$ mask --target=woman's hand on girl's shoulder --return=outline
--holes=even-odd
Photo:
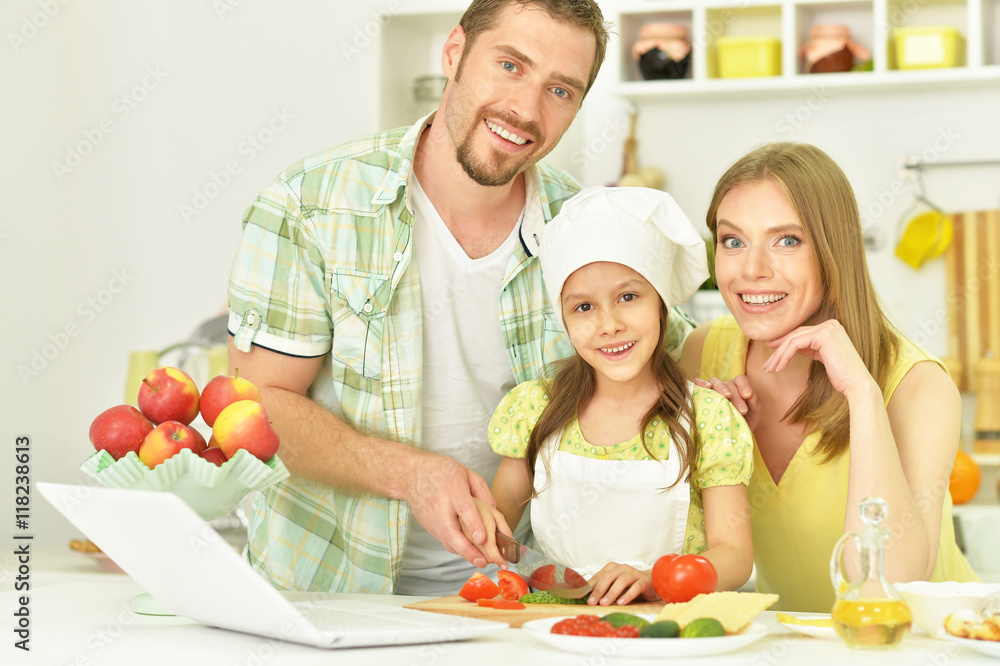
[[[640,571],[629,565],[614,563],[608,563],[588,581],[594,587],[588,599],[588,605],[602,605],[607,606],[616,603],[620,605],[627,604],[638,598],[650,601],[654,601],[659,599],[652,585],[651,571]]]
[[[870,389],[875,381],[865,365],[843,327],[837,319],[830,319],[814,326],[802,326],[781,337],[767,343],[767,346],[776,349],[763,364],[764,372],[779,372],[785,369],[796,354],[801,354],[809,359],[823,363],[828,377],[834,389],[848,397],[855,390]]]
[[[716,377],[706,379],[697,378],[691,381],[700,387],[714,390],[730,401],[733,406],[743,417],[751,431],[756,427],[760,420],[760,409],[761,405],[759,397],[753,389],[747,375],[740,375],[727,382]]]

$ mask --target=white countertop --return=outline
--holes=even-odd
[[[7,618],[0,634],[4,637],[0,655],[1,664],[36,664],[40,666],[139,665],[279,666],[285,664],[439,666],[510,666],[543,663],[547,666],[603,666],[607,664],[653,664],[657,659],[611,659],[597,653],[592,657],[555,650],[520,629],[508,629],[486,637],[458,643],[337,650],[314,648],[204,626],[185,618],[135,615],[131,609],[131,599],[144,591],[128,575],[105,572],[98,562],[79,553],[63,552],[41,553],[33,560],[30,596],[32,650],[29,654],[14,648],[14,610],[19,592],[13,592],[9,564],[1,576],[0,617]],[[725,655],[669,661],[673,664],[749,664],[768,666],[779,664],[817,666],[850,664],[854,666],[897,664],[947,666],[1000,663],[955,643],[930,638],[915,628],[898,649],[888,653],[851,650],[837,640],[822,640],[794,635],[776,623],[774,612],[766,611],[754,620],[768,627],[771,634],[738,652]],[[414,597],[365,595],[337,595],[361,597],[367,601],[399,605],[419,599]]]

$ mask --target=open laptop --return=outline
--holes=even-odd
[[[166,491],[132,490],[38,482],[39,492],[166,609],[210,626],[320,647],[333,648],[429,643],[466,640],[508,628],[505,623],[399,608],[389,605],[349,599],[337,599],[337,595],[319,594],[307,601],[292,601],[273,587],[205,521],[178,496]]]

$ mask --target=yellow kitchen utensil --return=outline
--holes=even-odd
[[[828,627],[832,628],[832,617],[805,618],[793,616],[779,611],[776,615],[777,621],[786,624],[819,627]]]
[[[918,215],[907,222],[895,251],[896,255],[906,263],[915,269],[919,269],[926,261],[933,259],[943,254],[953,240],[954,230],[951,218],[939,210],[931,210]]]

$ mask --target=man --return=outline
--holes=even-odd
[[[541,228],[579,187],[568,175],[536,163],[554,147],[573,120],[603,61],[608,32],[594,0],[474,0],[442,49],[442,67],[449,81],[438,111],[410,127],[387,132],[308,158],[286,170],[246,211],[242,241],[230,277],[230,369],[258,384],[267,412],[282,440],[279,454],[293,475],[258,502],[250,527],[249,560],[280,589],[452,594],[485,559],[476,546],[486,538],[472,497],[493,503],[487,484],[500,462],[485,443],[488,418],[506,391],[572,350],[545,295],[536,254]]]

